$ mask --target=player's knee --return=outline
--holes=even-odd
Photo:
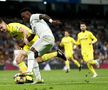
[[[92,60],[89,60],[85,63],[91,64]]]
[[[20,58],[16,58],[16,62],[18,65],[21,61]]]
[[[35,48],[32,47],[30,50],[34,52],[35,58],[39,57],[38,56],[38,53],[35,49]]]
[[[33,66],[33,68],[35,68],[39,67],[39,64],[38,63],[34,63]]]
[[[24,59],[25,58],[25,54],[19,53],[19,54],[16,58],[16,62],[17,64],[21,63]]]
[[[20,50],[20,55],[23,56],[27,56],[27,55],[26,51],[22,50],[21,52]]]

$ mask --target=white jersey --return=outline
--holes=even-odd
[[[46,36],[50,36],[54,38],[54,37],[50,28],[46,22],[42,19],[39,19],[39,15],[42,15],[40,14],[32,14],[31,18],[30,19],[30,23],[32,28],[32,32],[35,34],[36,34],[40,37]]]

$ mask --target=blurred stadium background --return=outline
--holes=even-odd
[[[51,26],[51,27],[56,39],[56,44],[58,44],[63,36],[63,32],[64,28],[70,31],[71,31],[71,36],[75,38],[76,40],[76,36],[79,31],[79,24],[78,24],[80,20],[85,20],[88,26],[88,30],[89,28],[95,35],[98,39],[98,41],[95,46],[94,48],[95,50],[95,58],[102,57],[101,66],[100,68],[108,68],[108,0],[0,0],[0,16],[8,22],[18,22],[23,23],[23,22],[20,17],[20,15],[19,13],[22,8],[26,7],[30,7],[33,11],[34,13],[38,12],[39,13],[45,13],[52,17],[54,19],[58,19],[62,21],[63,23],[61,26],[57,27],[56,28]],[[14,70],[18,69],[16,67],[12,65],[14,49],[14,41],[5,33],[0,33],[0,70]],[[51,69],[61,69],[64,67],[64,63],[62,61],[58,61],[57,58],[52,58],[57,60],[53,61],[51,61],[43,63],[40,66],[41,70],[48,62],[51,67]],[[80,50],[75,50],[75,58],[77,58],[80,62],[81,60]],[[72,62],[71,64],[71,68],[75,68],[73,64]],[[83,68],[87,68],[86,67],[85,63]],[[56,49],[56,46],[55,47]]]

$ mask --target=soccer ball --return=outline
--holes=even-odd
[[[33,81],[33,76],[27,75],[25,76],[25,80],[26,78],[25,83],[32,83]]]
[[[19,76],[15,78],[15,83],[18,84],[24,84],[25,80],[25,77],[24,77]]]
[[[14,75],[14,80],[16,84],[21,84],[28,83],[32,83],[33,81],[33,74],[30,73],[30,74],[25,75],[21,73],[18,73]]]
[[[14,76],[14,80],[16,84],[24,84],[26,80],[25,76],[23,75],[17,74]]]

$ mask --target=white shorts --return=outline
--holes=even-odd
[[[38,38],[40,39],[36,41],[31,47],[35,48],[38,53],[39,53],[39,56],[41,56],[51,50],[55,43],[55,41],[54,37],[50,36],[44,36],[40,38]]]

